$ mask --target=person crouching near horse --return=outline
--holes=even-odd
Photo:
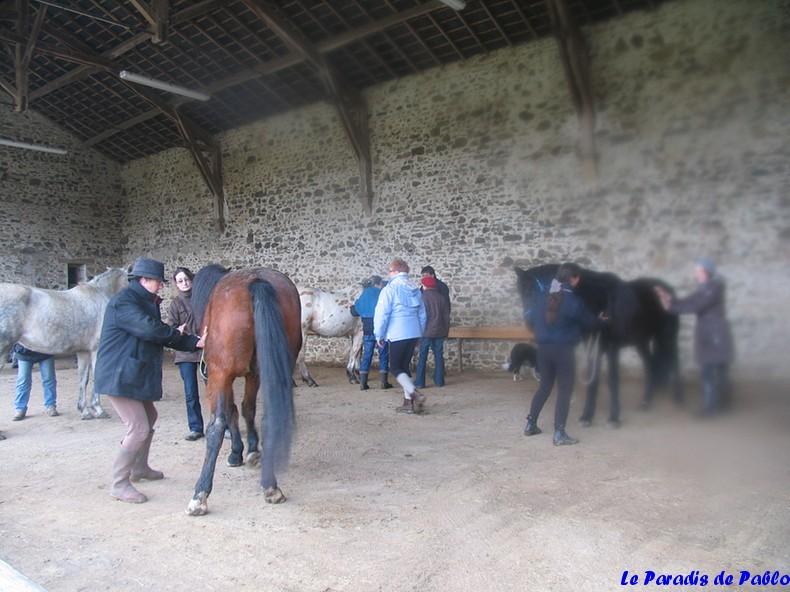
[[[577,444],[579,440],[569,437],[565,430],[575,379],[575,348],[582,338],[583,332],[596,329],[601,323],[573,291],[580,279],[581,267],[572,263],[565,263],[560,266],[547,296],[537,300],[526,318],[533,331],[537,344],[537,370],[540,376],[540,385],[533,398],[524,432],[525,437],[542,433],[536,422],[556,380],[558,391],[555,410],[553,442],[555,446]]]
[[[147,501],[147,497],[136,489],[130,481],[163,479],[164,475],[147,464],[157,416],[154,401],[162,399],[162,367],[164,346],[183,351],[195,351],[203,346],[203,338],[183,333],[161,321],[159,292],[164,284],[164,264],[152,259],[138,258],[133,265],[128,286],[111,298],[105,311],[95,369],[95,392],[109,396],[112,406],[126,427],[127,431],[113,464],[111,496],[123,502],[140,503]]]
[[[383,347],[388,341],[390,371],[404,390],[404,399],[402,405],[395,410],[402,413],[420,413],[424,410],[425,396],[417,390],[411,378],[409,368],[416,344],[426,328],[426,311],[419,287],[409,280],[409,266],[403,259],[394,258],[389,267],[389,276],[390,280],[382,290],[375,308],[374,319],[374,332],[379,345]]]
[[[204,437],[204,424],[200,402],[197,376],[200,359],[200,351],[190,352],[177,351],[174,360],[178,368],[184,386],[188,425],[189,431],[184,438],[189,441],[194,441]],[[168,307],[168,324],[184,332],[194,335],[199,333],[199,329],[195,324],[191,302],[193,273],[187,267],[177,267],[173,279],[176,289],[176,294]]]
[[[54,359],[52,355],[40,353],[26,348],[17,342],[13,349],[17,364],[17,371],[14,421],[23,420],[26,416],[32,383],[32,373],[34,364],[38,363],[43,386],[45,413],[51,417],[56,417],[60,414],[57,410],[57,384]]]
[[[730,389],[728,375],[728,369],[734,358],[734,347],[730,327],[726,316],[725,283],[722,277],[717,274],[714,261],[706,256],[695,261],[694,276],[698,286],[695,292],[683,298],[673,298],[671,294],[659,286],[655,288],[663,306],[668,312],[676,314],[696,314],[697,318],[695,329],[695,357],[700,368],[703,388],[703,401],[702,416],[709,416],[727,409],[730,405]]]
[[[377,342],[374,331],[374,318],[375,310],[383,285],[383,280],[379,275],[374,275],[363,281],[363,291],[351,307],[352,316],[359,316],[362,322],[363,330],[363,351],[360,366],[360,390],[369,390],[368,378],[375,350],[378,350],[379,360],[380,384],[382,389],[393,388],[387,379],[389,356],[389,347],[386,342],[380,348]]]

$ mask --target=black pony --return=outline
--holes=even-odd
[[[679,371],[678,346],[679,321],[677,316],[667,313],[662,307],[654,289],[658,285],[673,294],[673,289],[661,280],[653,278],[640,278],[626,282],[613,273],[582,269],[580,280],[574,291],[594,314],[604,313],[610,320],[600,333],[600,340],[588,386],[585,407],[580,421],[588,426],[594,417],[599,379],[601,355],[607,356],[611,402],[609,422],[619,426],[620,407],[619,396],[619,350],[626,346],[635,346],[644,366],[646,376],[642,407],[649,408],[655,390],[672,380],[675,400],[680,403],[683,397]],[[547,292],[559,268],[558,264],[547,264],[524,270],[516,267],[518,287],[526,314],[532,304],[534,294]]]

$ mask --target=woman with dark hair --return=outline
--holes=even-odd
[[[583,332],[595,329],[600,323],[573,291],[580,281],[581,267],[572,263],[564,263],[560,267],[547,295],[542,299],[538,299],[528,315],[527,320],[534,333],[537,344],[537,370],[540,376],[540,385],[533,398],[524,433],[528,437],[543,432],[537,425],[537,419],[556,382],[558,390],[555,412],[553,443],[557,446],[575,444],[579,441],[567,435],[565,429],[575,378],[575,348],[581,339]]]
[[[204,437],[204,423],[201,410],[199,395],[197,373],[201,352],[175,351],[175,363],[178,367],[184,386],[189,431],[184,438],[189,441],[194,441]],[[193,273],[187,267],[177,267],[173,277],[176,288],[176,294],[170,304],[168,311],[168,325],[177,328],[183,333],[194,335],[199,333],[199,328],[195,324],[191,302]]]

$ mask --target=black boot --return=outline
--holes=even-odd
[[[361,391],[369,390],[368,381],[368,373],[366,372],[360,372],[359,376],[360,388]]]
[[[528,414],[526,426],[524,430],[524,436],[531,436],[536,435],[542,433],[542,431],[537,425],[537,420]]]
[[[568,436],[563,425],[559,427],[555,427],[555,431],[554,435],[553,442],[555,446],[572,445],[578,444],[579,440]]]
[[[385,372],[381,372],[380,375],[380,379],[381,389],[388,389],[393,388],[393,385],[388,382],[387,379],[387,373]]]

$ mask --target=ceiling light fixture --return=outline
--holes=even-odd
[[[131,82],[183,96],[204,102],[210,100],[211,96],[202,92],[193,90],[133,73],[126,70],[121,70],[118,76],[123,80]]]
[[[66,149],[17,141],[5,138],[0,138],[0,145],[31,150],[44,152],[63,155],[68,153]]]
[[[457,11],[463,10],[466,6],[465,0],[439,0],[444,4],[453,9]]]

